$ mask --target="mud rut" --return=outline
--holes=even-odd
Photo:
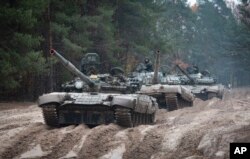
[[[86,158],[90,159],[99,158],[103,159],[114,158],[122,158],[126,159],[135,158],[193,158],[229,158],[229,142],[250,142],[250,88],[242,88],[228,92],[223,100],[215,99],[207,101],[196,100],[193,107],[189,107],[169,112],[162,109],[157,112],[155,125],[143,125],[132,128],[125,129],[114,124],[102,125],[90,129],[84,125],[74,125],[53,129],[46,126],[43,121],[41,111],[35,104],[29,103],[0,103],[0,158]]]

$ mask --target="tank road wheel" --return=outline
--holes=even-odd
[[[132,116],[133,126],[137,126],[139,122],[139,117],[135,114],[137,113],[133,113]]]
[[[141,114],[142,118],[142,123],[143,125],[146,124],[146,115],[145,114]]]
[[[193,102],[191,101],[192,102],[184,100],[183,98],[179,98],[178,103],[179,101],[179,106],[180,108],[189,107],[193,106]]]
[[[120,107],[116,107],[115,111],[115,115],[116,123],[121,126],[126,127],[132,127],[145,124],[150,124],[154,123],[155,119],[155,113],[151,114],[139,113],[133,112],[132,113],[130,109]]]
[[[121,126],[126,127],[133,127],[132,119],[131,110],[126,108],[118,107],[115,110],[115,115],[116,123]]]
[[[167,94],[165,95],[166,103],[167,107],[169,111],[172,111],[180,108],[179,107],[177,96],[176,94]]]
[[[212,92],[208,92],[210,93],[207,93],[207,98],[208,100],[213,98],[218,96],[217,95],[217,94]]]
[[[155,122],[155,113],[151,114],[150,115],[150,121],[148,122],[153,123]]]
[[[188,106],[191,107],[193,106],[193,101],[189,102],[188,101]]]
[[[57,127],[59,126],[59,122],[58,113],[56,107],[57,106],[52,104],[50,105],[46,105],[42,107],[44,108],[42,108],[44,120],[47,125],[53,127]]]
[[[146,124],[146,115],[144,114],[142,114],[142,124]]]
[[[145,116],[146,121],[145,119],[145,124],[149,124],[149,115],[147,113]]]
[[[146,124],[151,124],[155,122],[155,113],[151,114],[134,113],[133,113],[132,121],[134,126],[136,126]]]

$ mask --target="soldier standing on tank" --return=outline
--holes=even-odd
[[[194,73],[197,74],[199,73],[199,67],[198,66],[194,64],[193,67]]]
[[[150,72],[154,71],[153,70],[153,67],[152,62],[148,59],[150,58],[145,58],[144,63],[145,67],[145,71]]]
[[[199,67],[197,65],[193,64],[191,64],[193,65],[186,68],[188,69],[186,69],[189,74],[198,74],[199,72]]]

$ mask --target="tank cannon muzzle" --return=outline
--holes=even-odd
[[[56,50],[52,49],[50,49],[50,54],[53,55],[55,54]]]

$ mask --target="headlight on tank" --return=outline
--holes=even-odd
[[[78,89],[82,89],[83,87],[83,82],[81,81],[76,81],[75,83],[75,87]]]

